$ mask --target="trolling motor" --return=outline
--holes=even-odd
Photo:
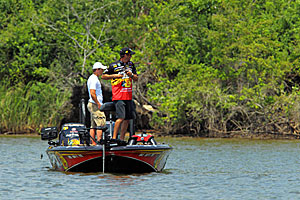
[[[41,139],[44,140],[52,140],[57,138],[58,134],[58,132],[57,127],[49,127],[45,128],[42,128],[41,131]]]
[[[58,132],[57,127],[48,127],[46,128],[42,128],[41,131],[41,139],[44,140],[48,140],[48,144],[51,145],[56,145],[59,143],[57,142],[51,141],[57,138],[58,136]]]

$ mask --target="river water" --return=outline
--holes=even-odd
[[[45,151],[47,147],[47,141],[41,141],[39,137],[8,137],[0,137],[0,152],[1,156],[0,163],[0,200],[33,199],[140,199],[146,200],[177,199],[285,199],[300,199],[300,184],[300,142],[296,140],[257,140],[233,139],[163,138],[157,138],[156,141],[171,144],[174,148],[168,160],[164,171],[160,173],[134,174],[129,175],[119,174],[104,174],[64,173],[51,170],[49,161]]]

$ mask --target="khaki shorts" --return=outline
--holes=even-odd
[[[91,114],[91,128],[94,128],[98,126],[105,126],[106,124],[106,117],[104,113],[99,110],[97,105],[93,103],[89,102],[87,106],[88,109]]]

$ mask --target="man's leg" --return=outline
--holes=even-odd
[[[133,105],[133,101],[129,100],[125,100],[127,101],[124,101],[125,105],[125,118],[123,123],[121,127],[120,139],[123,140],[125,139],[125,135],[127,131],[130,119],[133,119],[133,113],[134,109]]]
[[[97,141],[99,142],[102,137],[102,130],[97,130]]]
[[[125,138],[125,134],[127,131],[128,126],[129,122],[129,120],[124,120],[121,127],[120,140],[124,140]]]
[[[113,139],[117,139],[117,136],[121,125],[124,120],[125,119],[117,119],[115,122],[114,130],[113,135]]]
[[[95,122],[95,126],[100,127],[105,126],[106,122],[106,118],[104,113],[100,111],[96,105],[93,107],[94,111],[93,116]],[[99,142],[102,137],[102,130],[97,130],[96,132],[97,138],[97,142],[98,140]]]
[[[91,143],[92,145],[96,145],[95,141],[94,143],[95,136],[96,130],[92,128],[96,127],[96,124],[93,116],[94,114],[94,110],[93,105],[90,101],[87,106],[88,110],[90,113],[91,119],[90,117],[91,122],[90,131],[90,135],[93,139],[91,139]]]
[[[90,135],[93,139],[92,140],[91,141],[92,145],[96,145],[96,143],[94,142],[93,138],[94,140],[95,138],[95,129],[90,129]]]
[[[124,101],[122,100],[116,100],[118,101],[114,101],[114,102],[116,109],[116,116],[117,120],[115,122],[114,130],[113,139],[117,139],[118,133],[121,126],[124,121],[125,117],[125,107],[126,105]]]

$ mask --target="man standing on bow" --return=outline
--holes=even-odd
[[[113,139],[117,139],[117,135],[121,126],[120,139],[124,140],[127,129],[128,128],[129,120],[134,118],[134,108],[132,98],[132,82],[138,80],[138,76],[133,62],[130,62],[131,56],[136,53],[129,48],[126,47],[121,49],[120,54],[120,59],[117,61],[110,64],[108,69],[103,72],[102,79],[111,80],[112,90],[112,101],[114,102],[116,109],[116,117],[117,119],[115,123],[114,131],[113,135]]]
[[[95,132],[97,132],[97,141],[101,140],[102,130],[98,130],[96,131],[92,128],[96,128],[98,126],[105,126],[106,124],[106,118],[104,112],[100,112],[100,108],[103,103],[103,98],[101,84],[99,80],[99,78],[103,73],[103,71],[108,68],[107,67],[102,65],[102,63],[98,62],[96,62],[93,66],[93,73],[89,78],[87,82],[88,91],[89,93],[89,99],[87,107],[91,115],[91,126],[90,133],[91,137],[95,139]],[[92,145],[96,145],[95,141],[93,139],[92,141]]]

